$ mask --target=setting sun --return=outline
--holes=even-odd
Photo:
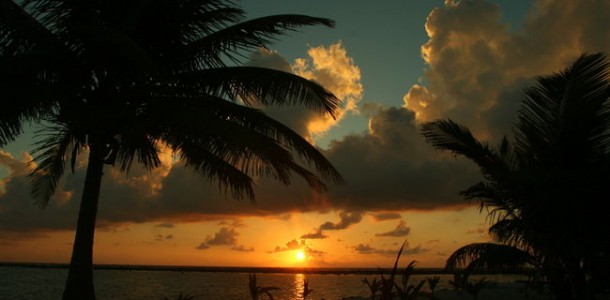
[[[298,250],[295,255],[295,259],[298,261],[304,261],[306,257],[305,253],[303,252],[305,251],[299,250]]]

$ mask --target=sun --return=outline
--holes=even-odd
[[[295,254],[295,259],[298,261],[304,261],[306,259],[306,255],[303,250],[298,250]]]

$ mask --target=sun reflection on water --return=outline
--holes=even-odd
[[[298,273],[299,274],[294,274],[294,279],[293,298],[291,299],[303,299],[303,295],[304,281],[306,279],[304,274]]]

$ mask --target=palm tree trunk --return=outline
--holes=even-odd
[[[66,285],[63,296],[63,300],[95,300],[93,280],[93,248],[96,217],[102,177],[103,173],[104,159],[106,152],[104,144],[100,143],[91,143],[84,188],[81,201],[70,266]]]

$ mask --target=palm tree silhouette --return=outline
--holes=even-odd
[[[546,276],[559,299],[586,299],[588,290],[586,278],[594,273],[594,266],[608,263],[610,230],[603,222],[610,217],[608,210],[600,209],[599,204],[610,196],[610,101],[609,64],[605,55],[599,53],[582,56],[561,72],[537,78],[537,83],[525,91],[525,97],[520,109],[512,140],[505,137],[496,149],[477,140],[467,128],[450,120],[439,120],[423,124],[421,128],[424,138],[437,149],[450,151],[470,159],[479,166],[484,180],[460,193],[465,199],[478,201],[482,210],[487,208],[491,224],[489,232],[500,244],[472,244],[459,249],[446,261],[449,269],[467,265],[467,269],[504,269],[528,265],[538,268]]]
[[[253,105],[301,105],[333,116],[340,101],[320,85],[288,73],[262,68],[240,66],[241,61],[248,52],[272,43],[276,36],[309,25],[333,26],[332,20],[299,15],[277,15],[244,21],[245,13],[231,1],[215,0],[96,1],[38,0],[19,2],[0,0],[0,88],[11,103],[0,112],[0,146],[14,140],[28,123],[43,125],[42,138],[34,152],[36,167],[30,175],[34,197],[44,206],[53,194],[69,159],[73,172],[77,155],[88,150],[88,163],[68,278],[63,299],[94,299],[92,256],[97,208],[104,165],[116,165],[126,173],[135,159],[151,171],[159,165],[159,144],[167,145],[178,154],[185,165],[205,177],[215,180],[224,191],[234,197],[254,200],[253,177],[269,176],[289,185],[293,172],[305,179],[312,188],[325,190],[325,181],[336,183],[343,181],[340,175],[318,150],[295,132],[256,109]]]

